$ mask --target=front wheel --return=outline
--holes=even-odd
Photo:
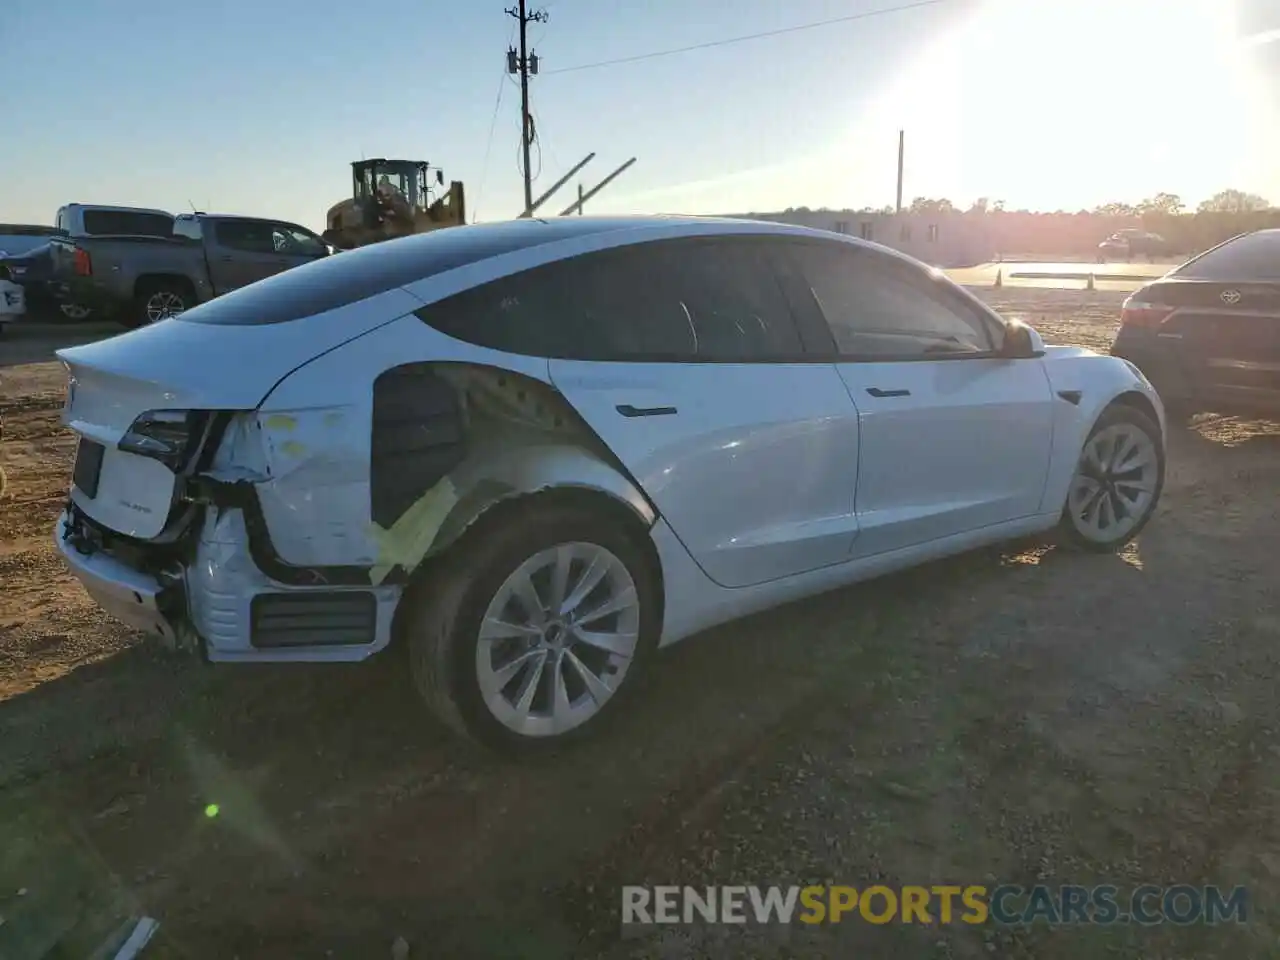
[[[1116,552],[1137,536],[1153,515],[1162,491],[1165,471],[1165,455],[1159,426],[1143,413],[1129,406],[1115,405],[1104,411],[1086,439],[1070,486],[1059,527],[1063,539],[1071,546],[1097,552]]]
[[[531,506],[531,511],[503,526],[488,525],[448,554],[435,575],[421,585],[407,622],[413,678],[418,691],[435,714],[459,732],[500,750],[526,752],[562,743],[598,726],[604,713],[614,713],[657,641],[658,579],[634,534],[606,513],[578,506],[551,505],[541,509]]]

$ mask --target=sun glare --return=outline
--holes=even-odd
[[[1178,193],[1191,204],[1227,186],[1260,189],[1273,178],[1266,160],[1276,144],[1261,76],[1252,69],[1229,4],[1216,0],[1081,0],[1071,3],[1029,3],[1024,0],[990,0],[960,29],[922,49],[911,64],[889,83],[871,110],[851,127],[849,141],[891,143],[899,126],[907,131],[906,196],[946,196],[961,202],[980,196],[1006,200],[1012,207],[1073,210],[1115,200],[1137,200],[1163,190]],[[876,164],[893,163],[891,146]]]

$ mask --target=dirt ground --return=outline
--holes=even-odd
[[[1122,557],[1076,556],[1037,542],[972,554],[727,625],[665,654],[630,715],[580,750],[530,765],[485,758],[441,733],[417,706],[396,652],[361,667],[212,668],[157,652],[97,612],[55,557],[49,531],[66,489],[72,440],[57,422],[62,382],[51,341],[19,334],[0,345],[1,462],[9,478],[0,524],[0,957],[39,957],[60,936],[73,947],[48,956],[80,957],[111,920],[132,911],[156,916],[163,925],[146,958],[387,957],[402,936],[415,957],[785,958],[834,957],[1238,958],[1275,956],[1280,920],[1272,905],[1280,891],[1280,703],[1275,694],[1280,627],[1276,580],[1280,425],[1208,414],[1171,431],[1168,482],[1158,516]],[[875,883],[1215,883],[1250,887],[1250,921],[1242,926],[1066,928],[868,925],[618,929],[622,884]],[[1108,347],[1119,296],[1008,289],[986,292],[997,306],[1038,326],[1049,341]]]

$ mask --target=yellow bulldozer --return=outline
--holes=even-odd
[[[386,240],[458,225],[466,223],[464,185],[459,181],[452,181],[447,190],[437,195],[437,189],[444,186],[443,172],[424,161],[379,159],[352,162],[352,196],[332,206],[327,213],[323,240],[337,249],[350,249]]]

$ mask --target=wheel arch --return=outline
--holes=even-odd
[[[1137,410],[1142,413],[1163,429],[1163,418],[1156,406],[1147,396],[1136,390],[1128,390],[1116,396],[1104,407],[1102,412],[1115,406],[1122,406]]]
[[[1100,417],[1109,409],[1118,406],[1134,409],[1151,419],[1160,432],[1159,438],[1162,448],[1166,445],[1166,420],[1159,396],[1133,365],[1119,358],[1097,355],[1081,348],[1050,347],[1045,367],[1055,399],[1053,448],[1046,486],[1040,509],[1045,516],[1058,513],[1064,504],[1083,444]]]
[[[571,507],[606,517],[618,525],[644,556],[656,589],[657,607],[653,621],[660,631],[665,615],[665,594],[663,568],[657,548],[649,532],[657,517],[646,510],[647,502],[626,496],[618,490],[583,482],[561,484],[540,489],[512,492],[505,496],[476,503],[459,502],[441,527],[457,531],[440,539],[433,550],[424,557],[408,575],[404,596],[398,604],[392,627],[392,643],[401,643],[405,613],[414,608],[415,594],[430,589],[437,573],[470,544],[487,536],[494,530],[518,521],[521,515],[536,510]]]
[[[139,297],[145,293],[166,286],[178,287],[195,297],[196,291],[195,285],[191,279],[183,274],[165,273],[144,273],[135,278],[133,292],[135,297]]]

